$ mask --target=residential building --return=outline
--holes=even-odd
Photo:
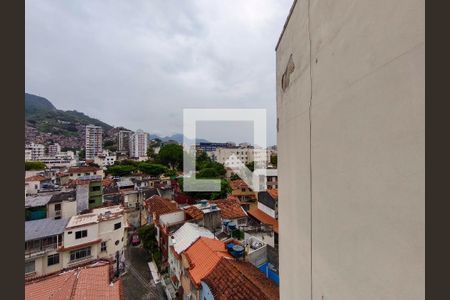
[[[29,158],[34,161],[37,160],[42,157],[45,156],[45,146],[42,144],[31,143],[26,145],[25,146],[25,155],[26,161],[28,157]],[[31,156],[30,154],[31,152]]]
[[[25,197],[25,219],[26,221],[42,219],[47,218],[47,205],[53,196],[50,194],[39,194],[37,195],[30,195]]]
[[[200,142],[197,146],[196,144],[196,149],[199,150],[206,152],[212,152],[216,151],[217,148],[233,148],[236,146],[235,144],[230,142],[226,143],[218,143],[204,142]]]
[[[102,206],[103,202],[103,194],[102,181],[99,179],[78,179],[70,182],[69,186],[76,188],[77,206],[77,212],[80,213],[90,209],[96,208]]]
[[[60,154],[61,150],[61,146],[57,143],[56,143],[48,146],[48,156],[53,157],[54,157],[59,154]]]
[[[236,225],[237,228],[241,227],[245,227],[247,224],[247,219],[248,217],[246,211],[242,207],[240,201],[234,197],[229,197],[226,199],[212,200],[208,201],[213,205],[216,204],[219,209],[222,220],[226,220]]]
[[[87,125],[86,127],[85,140],[85,156],[86,160],[92,160],[96,157],[95,156],[101,153],[102,153],[103,141],[103,131],[102,127],[93,125]]]
[[[182,207],[186,214],[187,221],[195,223],[208,229],[213,232],[220,230],[222,221],[221,210],[216,203],[210,203],[206,200],[201,200],[196,204]]]
[[[272,217],[256,207],[254,207],[247,212],[249,217],[261,226],[255,230],[250,231],[250,234],[262,240],[269,245],[274,248],[278,249],[279,245],[279,227],[278,220]]]
[[[118,151],[124,152],[128,152],[129,150],[130,144],[129,146],[130,137],[133,133],[132,131],[126,130],[120,130],[118,134]]]
[[[101,167],[101,168],[109,166],[114,165],[115,161],[117,160],[117,156],[115,154],[111,154],[107,153],[109,154],[100,154],[94,157],[94,163]]]
[[[232,191],[231,195],[235,197],[239,200],[243,202],[253,202],[252,208],[256,202],[256,196],[254,191],[241,179],[236,179],[238,180],[234,180],[230,181],[230,184]]]
[[[60,218],[67,219],[77,214],[76,190],[72,190],[74,191],[56,193],[52,195],[51,199],[47,202],[47,218],[62,219]]]
[[[25,178],[25,182],[27,187],[26,194],[29,195],[33,195],[38,193],[44,189],[46,184],[50,184],[51,183],[51,179],[42,175],[36,175]]]
[[[31,161],[32,159],[32,150],[30,149],[25,149],[25,161]]]
[[[168,253],[169,271],[169,275],[171,279],[171,283],[173,287],[180,295],[182,294],[181,283],[182,267],[181,254],[197,240],[201,237],[207,237],[213,239],[215,238],[213,233],[207,229],[196,224],[190,223],[185,223],[176,231],[175,231],[169,240],[169,249]]]
[[[339,1],[294,1],[276,48],[276,82],[278,129],[279,214],[280,226],[280,291],[282,299],[330,299],[349,300],[402,299],[417,300],[425,298],[425,32],[424,0],[377,1],[362,0],[357,2]]]
[[[232,259],[232,256],[229,254],[223,241],[212,239],[205,237],[201,237],[196,241],[190,247],[181,254],[182,264],[183,269],[181,279],[181,285],[183,289],[185,299],[195,299],[197,300],[204,299],[200,297],[201,293],[201,282],[214,268],[219,262],[222,257]]]
[[[146,158],[147,156],[148,140],[148,133],[145,132],[139,129],[135,133],[131,134],[129,141],[129,156],[133,158]]]
[[[95,178],[99,177],[98,178],[99,180],[103,179],[104,175],[104,171],[101,169],[96,167],[90,166],[82,166],[78,167],[70,167],[67,172],[69,173],[70,179],[74,180],[79,179],[88,179],[88,177]]]
[[[254,154],[253,149],[247,148],[217,148],[212,154],[212,159],[217,162],[224,164],[225,167],[236,167],[241,163],[246,164],[254,161]]]
[[[207,300],[222,300],[235,299],[258,300],[272,300],[280,298],[278,286],[272,281],[264,276],[264,274],[251,264],[247,262],[221,257],[210,272],[201,281],[201,293],[198,299]]]
[[[257,208],[268,215],[273,218],[278,219],[278,190],[274,189],[270,189],[272,190],[263,191],[258,193],[258,195]]]
[[[87,300],[122,300],[122,280],[113,281],[111,269],[113,267],[110,262],[104,261],[98,261],[92,264],[68,270],[63,272],[46,276],[38,279],[25,282],[25,300],[60,299]]]
[[[25,222],[25,277],[36,277],[55,272],[60,271],[63,267],[62,261],[58,249],[63,245],[63,234],[69,219],[58,219],[58,220],[47,218],[49,219],[44,219],[28,221]]]
[[[63,247],[58,250],[61,254],[61,260],[64,268],[69,268],[101,258],[115,260],[117,254],[123,255],[123,248],[126,242],[126,233],[125,229],[127,225],[124,220],[123,209],[120,205],[94,209],[89,213],[78,215],[71,217],[64,231],[63,243]]]
[[[148,224],[153,224],[156,226],[157,232],[156,238],[162,254],[162,269],[164,270],[168,268],[168,260],[169,238],[173,232],[174,232],[184,224],[186,218],[183,210],[179,208],[177,203],[172,200],[165,199],[157,195],[155,195],[144,201],[144,205],[147,216],[146,216]]]

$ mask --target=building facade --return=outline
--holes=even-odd
[[[134,133],[130,136],[129,145],[129,156],[135,158],[147,157],[148,139],[148,133],[145,132],[139,129]]]
[[[280,250],[280,290],[282,299],[326,299],[347,300],[404,299],[419,300],[425,297],[425,270],[424,117],[425,89],[424,40],[424,0],[377,1],[363,0],[358,2],[346,1],[294,1],[276,49],[276,75],[278,150]]]
[[[85,154],[85,158],[88,159],[92,160],[96,157],[95,156],[102,153],[103,140],[102,135],[103,135],[103,131],[102,127],[93,125],[87,125],[86,127]]]
[[[118,151],[129,151],[129,143],[130,137],[133,133],[132,131],[126,130],[120,130],[118,134]]]
[[[25,146],[25,160],[32,160],[34,161],[39,159],[40,158],[45,156],[45,146],[42,144],[30,143]]]
[[[52,144],[48,146],[48,156],[53,157],[57,155],[61,152],[61,146],[57,143],[53,144]]]

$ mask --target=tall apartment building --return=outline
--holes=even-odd
[[[118,134],[118,151],[129,151],[129,143],[130,137],[133,133],[132,131],[126,130],[120,130]]]
[[[145,132],[139,129],[135,133],[131,134],[129,142],[129,156],[135,158],[146,157],[147,155],[148,141],[148,133]]]
[[[53,157],[54,157],[59,154],[60,154],[61,150],[61,146],[57,143],[56,143],[48,146],[48,156]]]
[[[25,160],[37,160],[40,158],[45,156],[45,146],[41,144],[30,143],[25,146]]]
[[[102,152],[102,137],[103,131],[102,127],[93,125],[88,125],[87,124],[86,129],[85,155],[86,159],[90,159],[93,160],[97,154],[103,153]]]
[[[354,1],[298,1],[294,2],[276,47],[276,89],[277,97],[280,252],[280,287],[281,299],[385,300],[404,299],[417,300],[425,298],[425,233],[424,154],[425,147],[424,118],[425,91],[424,87],[425,69],[424,0],[375,1]]]

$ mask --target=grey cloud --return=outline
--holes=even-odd
[[[275,114],[275,45],[290,7],[292,0],[226,1],[195,0],[189,1],[87,1],[26,0],[26,91],[47,97],[60,109],[76,109],[116,126],[122,125],[131,129],[141,128],[150,132],[166,135],[182,131],[182,108],[233,108],[266,108],[268,113],[268,142],[276,143]],[[236,132],[236,142],[249,140],[246,130]],[[216,136],[229,136],[224,132],[218,132]],[[213,132],[205,131],[205,135],[214,136]]]

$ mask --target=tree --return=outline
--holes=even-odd
[[[81,160],[85,160],[85,150],[83,149],[82,148],[79,152],[79,159]]]
[[[177,176],[177,174],[176,170],[171,169],[167,169],[165,173],[163,174],[166,176],[173,178]]]
[[[154,159],[155,157],[155,153],[154,149],[151,145],[147,148],[147,152],[146,153],[148,158],[150,159]]]
[[[164,145],[160,150],[157,157],[157,161],[162,164],[167,166],[171,169],[181,169],[181,168],[183,164],[183,147],[179,145],[175,144],[167,144],[169,145]]]
[[[124,176],[129,175],[137,169],[135,166],[129,165],[111,165],[113,166],[109,166],[106,172],[109,174],[113,176]]]
[[[213,179],[220,177],[219,176],[218,172],[213,168],[206,168],[199,171],[196,177],[198,178],[202,178]]]
[[[141,240],[142,244],[144,248],[152,253],[157,252],[158,248],[156,237],[157,232],[155,226],[152,224],[147,224],[138,229],[138,234]]]
[[[158,164],[153,164],[146,162],[142,162],[138,165],[138,169],[142,172],[146,174],[154,176],[158,176],[166,172],[168,170],[167,169],[164,165]]]
[[[31,170],[41,170],[45,169],[46,165],[42,162],[38,161],[29,161],[25,162],[25,169],[26,171]]]

